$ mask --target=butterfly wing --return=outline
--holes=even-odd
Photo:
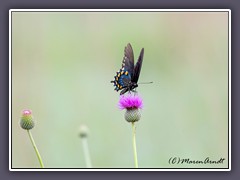
[[[142,65],[143,58],[144,52],[144,48],[142,48],[142,49],[139,56],[138,60],[135,66],[134,67],[133,75],[132,76],[131,81],[137,83],[139,78],[140,73]]]
[[[122,70],[127,71],[128,71],[128,72],[130,75],[131,76],[133,75],[134,69],[134,56],[132,47],[130,43],[129,42],[125,48],[124,53],[124,57],[122,63]]]

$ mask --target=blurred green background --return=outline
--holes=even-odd
[[[119,96],[110,82],[121,67],[125,45],[130,42],[133,47],[136,61],[141,49],[145,48],[143,64],[139,82],[154,81],[151,85],[139,85],[138,91],[144,101],[144,107],[141,120],[137,124],[136,132],[139,167],[146,168],[182,168],[186,167],[199,168],[228,168],[228,16],[227,12],[58,12],[12,12],[12,168],[31,168],[40,167],[26,131],[18,127],[22,109],[31,109],[37,124],[32,131],[33,136],[47,168],[85,168],[81,139],[78,136],[78,129],[81,124],[86,124],[90,132],[88,140],[93,167],[98,168],[129,168],[134,167],[131,133],[131,125],[124,120],[124,111],[120,111],[117,107]],[[189,165],[172,165],[167,162],[172,157],[189,158],[193,160],[203,160],[208,157],[213,160],[226,159],[223,164]]]

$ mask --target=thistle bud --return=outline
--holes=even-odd
[[[24,110],[23,109],[22,114],[20,121],[20,125],[23,129],[28,130],[32,129],[34,127],[35,123],[33,119],[32,112],[31,110]]]
[[[126,121],[131,122],[136,122],[140,120],[141,116],[140,110],[136,108],[131,108],[133,109],[126,109],[125,116],[124,116]]]
[[[89,131],[87,126],[85,125],[81,125],[79,129],[79,135],[81,138],[89,136],[88,135]]]

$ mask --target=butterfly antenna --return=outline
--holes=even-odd
[[[140,84],[150,84],[154,82],[139,82],[141,83],[137,83]]]

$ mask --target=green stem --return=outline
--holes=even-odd
[[[30,130],[27,130],[29,137],[33,146],[35,151],[40,164],[41,168],[44,168],[44,166],[39,152],[33,138],[31,133]]]
[[[88,146],[87,137],[82,137],[82,141],[84,154],[86,165],[87,168],[92,168],[90,155]]]
[[[136,135],[135,137],[136,133],[136,130],[134,122],[132,122],[132,134],[133,142],[133,146],[134,160],[135,168],[138,168],[138,161],[137,156],[136,141]]]

